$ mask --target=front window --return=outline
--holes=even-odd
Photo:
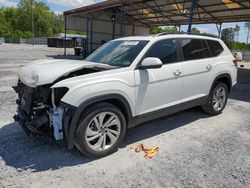
[[[175,40],[171,40],[167,39],[169,40],[162,40],[154,44],[152,48],[149,50],[145,56],[145,58],[150,57],[154,57],[159,58],[162,62],[163,64],[174,63],[172,62],[177,62],[177,53],[176,49],[177,49]]]
[[[85,60],[97,63],[101,63],[110,65],[115,66],[119,66],[126,67],[131,65],[131,64],[145,46],[147,45],[148,41],[127,40],[115,40],[117,41],[113,41],[109,42],[86,58]]]

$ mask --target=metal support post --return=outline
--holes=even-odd
[[[66,55],[66,42],[67,34],[66,36],[67,24],[67,19],[65,15],[64,20],[64,55]]]
[[[188,31],[186,32],[191,33],[192,26],[193,16],[195,10],[196,0],[192,0],[191,5],[190,13],[189,18],[189,20]]]
[[[87,52],[86,56],[90,55],[89,54],[89,17],[87,14],[86,27],[86,38],[87,36],[86,40],[87,38],[86,42],[87,40],[86,45],[86,54]]]
[[[121,6],[120,19],[120,36],[122,37],[124,33],[123,32],[123,23],[124,19],[123,21],[124,17],[123,19],[124,15],[124,11],[123,0],[121,0]]]
[[[180,34],[181,30],[181,25],[178,25],[178,31]]]

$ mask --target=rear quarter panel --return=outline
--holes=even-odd
[[[234,65],[233,60],[233,56],[230,54],[226,54],[219,57],[217,57],[215,62],[213,66],[211,78],[212,78],[211,87],[213,82],[218,76],[219,76],[223,74],[229,74],[231,78],[232,84],[232,86],[236,84],[237,82],[237,67]]]

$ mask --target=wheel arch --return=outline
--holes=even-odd
[[[218,81],[226,84],[228,88],[228,92],[230,93],[232,86],[232,81],[231,77],[229,73],[225,73],[218,75],[214,80],[212,85],[210,89],[210,94],[212,90],[215,86],[216,82],[218,82]]]
[[[102,102],[107,102],[112,104],[119,108],[124,114],[125,118],[127,122],[127,127],[130,127],[131,124],[133,124],[132,111],[130,106],[129,103],[125,97],[120,94],[108,94],[104,95],[93,97],[81,103],[74,112],[72,120],[69,126],[68,137],[68,148],[73,148],[74,146],[74,141],[75,131],[77,127],[77,124],[83,112],[89,107],[94,104]]]

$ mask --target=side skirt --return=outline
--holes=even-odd
[[[208,99],[208,96],[205,96],[203,97],[189,101],[176,105],[162,109],[144,114],[134,117],[132,117],[132,123],[127,127],[130,128],[131,128],[139,124],[149,121],[166,116],[172,114],[188,109],[194,107],[202,105],[206,103]]]

